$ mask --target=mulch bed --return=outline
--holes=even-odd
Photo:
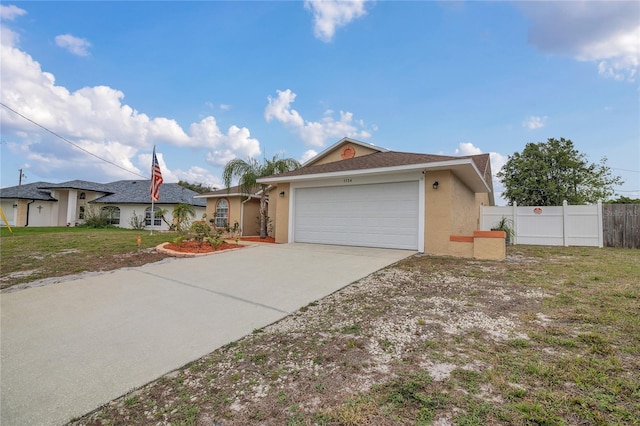
[[[195,253],[199,254],[204,253],[209,253],[245,247],[243,245],[228,243],[225,242],[216,247],[214,247],[207,242],[202,243],[195,241],[184,241],[178,245],[171,243],[165,244],[164,248],[174,251],[184,253]]]

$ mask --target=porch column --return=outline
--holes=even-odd
[[[68,198],[66,222],[68,224],[71,226],[75,226],[77,215],[77,190],[69,190],[68,194]]]

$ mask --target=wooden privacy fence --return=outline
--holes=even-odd
[[[635,248],[640,248],[640,204],[603,204],[604,247],[610,247]]]
[[[481,206],[480,217],[480,230],[489,230],[497,224],[503,217],[507,219],[514,231],[513,244],[538,245],[615,247],[632,248],[640,248],[640,204],[615,204],[569,205],[565,201],[562,206]]]

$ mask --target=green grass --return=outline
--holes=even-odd
[[[0,248],[2,288],[43,278],[62,276],[87,271],[106,270],[129,266],[134,266],[150,261],[162,259],[162,255],[148,253],[143,250],[153,247],[174,237],[173,233],[155,233],[151,236],[149,231],[128,230],[117,228],[93,229],[78,227],[40,227],[12,228],[12,234],[3,226],[0,230]],[[136,244],[138,236],[142,237],[140,247]]]

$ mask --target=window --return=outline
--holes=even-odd
[[[150,226],[151,224],[151,207],[147,207],[145,210],[145,226]],[[161,226],[162,222],[162,218],[160,217],[154,217],[153,224],[153,226]],[[158,207],[154,208],[154,214],[158,212]]]
[[[83,220],[85,217],[85,208],[84,206],[80,206],[79,209],[79,214],[78,218],[81,220]]]
[[[229,212],[229,205],[227,199],[219,199],[216,205],[215,216],[215,228],[224,228],[228,226]]]
[[[85,192],[81,192],[79,195],[79,199],[84,200],[86,199],[86,194]]]
[[[106,218],[107,223],[113,225],[119,225],[120,223],[120,209],[119,207],[111,206],[106,206],[101,209]]]

